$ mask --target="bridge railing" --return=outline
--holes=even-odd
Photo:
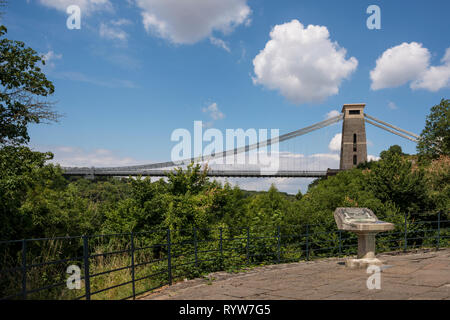
[[[255,265],[292,262],[327,257],[341,257],[357,254],[357,238],[354,233],[337,230],[334,225],[310,224],[295,226],[265,226],[242,228],[216,228],[156,229],[140,232],[53,238],[29,239],[0,242],[0,299],[135,299],[142,294],[172,284],[181,279],[198,277],[211,272],[223,270],[231,271]],[[377,235],[377,252],[400,250],[406,251],[418,247],[437,248],[450,246],[450,220],[445,220],[441,213],[429,215],[405,215],[404,220],[396,223],[395,230]]]

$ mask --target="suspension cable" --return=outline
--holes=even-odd
[[[343,114],[330,118],[312,125],[283,135],[250,145],[220,152],[219,153],[176,161],[171,161],[144,165],[117,167],[107,167],[95,168],[95,172],[104,171],[113,171],[136,170],[142,170],[163,168],[186,164],[190,164],[192,162],[198,162],[211,160],[250,151],[250,150],[257,149],[291,139],[325,127],[338,122],[343,119]],[[71,172],[71,170],[80,171],[81,168],[64,167],[63,170]]]
[[[367,114],[364,114],[364,116],[368,118],[384,125],[396,130],[400,131],[417,139],[421,138],[417,135],[408,131],[402,129],[390,124],[378,119]]]
[[[370,120],[366,119],[365,120],[365,121],[373,125],[385,130],[389,132],[407,139],[413,141],[413,142],[417,142],[419,141],[415,139],[407,136],[403,134],[390,129],[385,127]]]

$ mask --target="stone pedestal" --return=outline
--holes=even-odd
[[[375,248],[376,250],[375,236],[377,233],[392,230],[394,229],[394,224],[382,221],[379,220],[369,208],[335,208],[334,217],[339,230],[355,232],[358,236],[358,252],[357,259],[346,259],[346,265],[351,268],[362,267],[366,267],[369,265],[381,265],[383,262],[375,257]]]
[[[375,237],[378,232],[356,232],[358,236],[358,250],[357,259],[352,258],[346,260],[346,266],[352,268],[365,268],[369,265],[382,265],[382,261],[375,257],[375,252],[376,246]]]
[[[371,259],[375,258],[375,238],[376,232],[357,232],[358,238],[358,253],[357,258],[360,259]]]

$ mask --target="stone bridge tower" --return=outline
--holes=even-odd
[[[344,114],[342,129],[342,137],[340,157],[340,169],[344,170],[350,169],[361,163],[367,162],[367,149],[365,125],[364,113],[363,110],[366,104],[345,104],[342,109],[342,113]]]

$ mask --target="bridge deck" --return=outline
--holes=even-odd
[[[323,177],[329,175],[331,171],[334,173],[334,170],[323,171],[292,171],[284,170],[269,172],[264,172],[253,170],[209,170],[207,173],[208,176],[217,177],[256,177],[260,178],[271,177],[289,177],[294,178],[296,177],[313,178]],[[121,176],[167,176],[169,172],[174,170],[158,170],[136,171],[129,171],[113,170],[113,171],[85,169],[72,169],[64,171],[64,175],[69,176]]]

